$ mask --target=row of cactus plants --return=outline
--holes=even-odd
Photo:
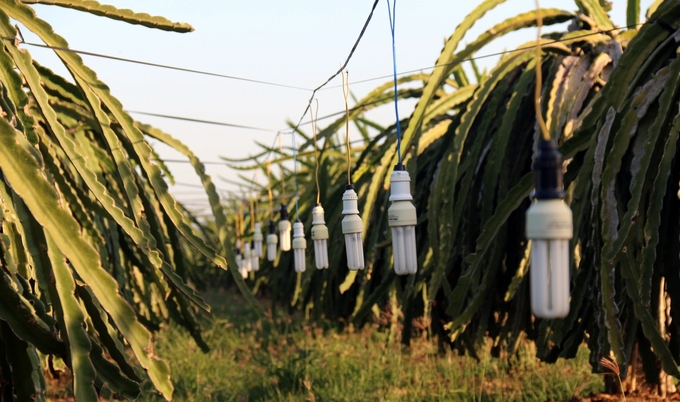
[[[191,32],[191,25],[101,4],[90,0],[4,0],[0,2],[0,109],[0,287],[0,391],[3,400],[46,401],[47,382],[45,375],[64,365],[69,369],[76,401],[94,401],[102,394],[134,400],[140,395],[140,383],[147,379],[168,400],[172,399],[173,387],[169,365],[154,353],[152,333],[171,321],[185,328],[205,351],[198,317],[211,308],[196,292],[205,268],[226,269],[233,245],[224,207],[202,165],[188,148],[164,132],[132,120],[108,88],[76,53],[66,50],[69,44],[35,13],[32,4],[59,6],[165,31]],[[219,230],[213,231],[201,224],[169,195],[167,180],[172,182],[172,175],[149,144],[151,138],[167,144],[188,156],[208,195]],[[61,77],[32,59],[13,23],[17,22],[50,46],[71,76]],[[254,305],[254,299],[239,275],[232,276]]]
[[[677,150],[680,64],[677,53],[680,1],[655,1],[640,25],[640,1],[627,1],[627,29],[617,29],[607,14],[609,5],[595,0],[575,0],[576,12],[553,9],[541,10],[545,26],[570,22],[567,32],[548,32],[540,40],[544,56],[541,106],[551,135],[564,155],[566,199],[574,213],[574,237],[570,244],[571,261],[570,312],[564,319],[536,320],[530,312],[528,277],[530,247],[525,236],[525,214],[533,187],[531,165],[538,134],[534,106],[536,41],[509,50],[491,71],[480,72],[472,60],[472,78],[462,65],[488,43],[510,32],[537,25],[535,10],[512,17],[490,28],[465,47],[460,43],[474,23],[504,0],[486,0],[467,16],[446,42],[432,72],[400,77],[398,97],[419,100],[409,117],[386,128],[370,120],[370,110],[393,101],[392,82],[380,86],[356,103],[347,116],[365,140],[352,148],[352,177],[361,210],[366,270],[348,271],[341,232],[342,196],[347,168],[343,146],[345,115],[319,131],[316,144],[302,128],[296,132],[307,140],[298,150],[299,209],[305,228],[312,228],[312,210],[316,201],[314,146],[319,148],[320,198],[330,236],[328,243],[329,269],[294,273],[292,253],[280,253],[274,263],[264,263],[253,277],[259,289],[268,289],[279,303],[301,309],[311,318],[346,319],[358,326],[387,310],[392,331],[400,328],[402,341],[407,345],[420,323],[462,352],[474,355],[492,339],[494,355],[513,354],[522,340],[535,341],[538,357],[545,361],[574,357],[583,342],[590,348],[593,368],[600,371],[600,357],[612,356],[625,374],[634,348],[639,351],[648,379],[658,378],[660,370],[679,377],[680,340],[677,336],[679,237]],[[405,128],[402,148],[418,213],[417,236],[419,271],[403,278],[394,274],[387,213],[389,178],[395,162],[396,124]],[[290,152],[264,147],[262,155],[244,160],[229,160],[234,169],[265,171],[270,164],[290,159]],[[292,188],[292,174],[286,165],[269,183],[273,189]],[[291,209],[295,200],[291,192],[278,195]],[[262,185],[257,197],[266,205],[267,185]],[[270,219],[265,207],[256,217],[265,224]],[[308,251],[309,266],[314,266],[312,249]]]

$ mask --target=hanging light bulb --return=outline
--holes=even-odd
[[[317,203],[313,210],[313,218],[311,236],[314,243],[315,261],[317,269],[325,269],[329,267],[328,256],[328,250],[327,241],[329,237],[327,226],[325,224],[324,215],[324,211],[321,205]]]
[[[526,212],[526,234],[528,239],[532,241],[531,252],[531,274],[532,310],[535,316],[542,318],[563,318],[569,313],[570,268],[569,241],[573,236],[572,211],[563,200],[565,193],[563,189],[563,157],[557,150],[556,141],[540,140],[539,149],[532,167],[535,173],[535,183],[534,202]]]
[[[417,222],[416,210],[414,206],[411,202],[412,198],[410,191],[410,177],[408,172],[403,164],[398,164],[391,175],[390,180],[390,186],[391,194],[389,199],[392,203],[388,210],[388,223],[391,228],[395,272],[399,275],[414,274],[417,272],[417,259],[415,235],[415,226]]]
[[[280,216],[280,220],[278,225],[280,241],[281,251],[289,251],[291,248],[291,224],[288,218],[288,213],[285,205],[281,203]]]
[[[267,237],[267,257],[268,261],[275,261],[277,253],[277,247],[278,239],[276,233],[276,227],[274,221],[269,221],[269,233]]]
[[[244,269],[245,272],[250,272],[252,269],[252,256],[251,245],[248,241],[245,244],[245,250],[243,254],[242,262]]]
[[[363,224],[360,217],[357,203],[358,197],[352,184],[345,185],[345,191],[342,198],[343,202],[343,207],[342,214],[346,216],[342,219],[342,230],[345,237],[348,269],[353,270],[364,269],[365,264],[364,259],[362,235],[363,228]]]
[[[260,259],[263,255],[263,236],[260,222],[256,222],[254,226],[253,243],[254,254]]]
[[[251,270],[256,272],[259,271],[259,257],[256,252],[255,249],[251,249]]]
[[[243,279],[247,279],[248,275],[247,271],[244,268],[242,255],[241,255],[239,246],[237,247],[235,251],[236,252],[236,256],[235,258],[237,266],[238,271],[241,275]],[[237,240],[237,244],[238,246],[238,242]]]
[[[304,235],[304,228],[302,222],[298,219],[293,226],[293,238],[292,245],[294,252],[294,263],[296,272],[304,272],[306,268],[305,255],[306,245],[306,241]]]

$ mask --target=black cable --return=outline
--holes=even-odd
[[[157,114],[153,113],[137,111],[128,111],[134,113],[199,123],[212,124],[232,127],[252,129],[274,132],[277,130],[262,129],[261,128],[209,121],[191,118]],[[629,29],[644,25],[644,23],[637,24],[608,30],[589,33],[566,39],[560,39],[541,45],[544,46],[569,40],[578,39],[623,29]],[[490,57],[499,56],[523,50],[530,50],[535,47],[532,46],[513,49],[464,59],[460,62],[478,60]],[[400,72],[397,75],[401,76],[439,67],[444,67],[455,63],[447,63],[428,67]],[[381,76],[357,81],[350,83],[353,84],[363,83],[381,79],[392,78],[392,75]],[[362,104],[349,109],[350,112],[378,103],[383,102],[383,99]],[[317,121],[345,114],[345,110],[317,118]],[[310,124],[311,120],[306,122],[300,122],[296,127],[296,129],[301,126]],[[330,86],[322,89],[338,88],[340,86]],[[303,115],[303,119],[309,107],[309,104],[307,109]],[[647,22],[657,22],[651,20]],[[320,86],[317,90],[322,90]],[[333,77],[337,76],[337,72]]]
[[[321,89],[341,73],[346,67],[351,59],[367,28],[372,18],[375,9],[379,1],[380,0],[375,0],[366,21],[363,26],[361,31],[343,65],[339,68],[337,72],[332,75],[322,84],[317,87],[313,90],[307,105],[298,123],[293,130],[293,132],[297,131],[302,122],[302,120],[311,107],[311,104],[317,91]]]

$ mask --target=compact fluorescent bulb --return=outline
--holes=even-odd
[[[531,304],[534,315],[540,318],[564,318],[569,313],[570,283],[570,258],[569,241],[573,236],[573,224],[572,211],[563,200],[565,193],[563,189],[563,157],[557,150],[557,144],[553,141],[541,140],[537,154],[532,167],[535,172],[536,186],[533,203],[526,212],[526,236],[532,241],[530,274],[531,278]]]
[[[409,174],[403,165],[399,164],[395,168],[390,178],[390,186],[391,194],[389,199],[392,203],[388,210],[388,223],[391,228],[395,272],[399,275],[414,274],[417,272],[417,258],[415,232],[415,226],[417,222],[417,216],[415,206],[411,203],[412,197],[410,191],[410,179]]]
[[[317,269],[327,269],[329,265],[328,258],[328,241],[329,235],[327,226],[325,225],[324,214],[324,210],[320,204],[317,204],[313,209],[313,219],[311,233],[311,237],[314,243],[315,261]]]
[[[304,235],[304,228],[302,222],[298,219],[293,226],[294,231],[292,245],[294,252],[294,263],[296,272],[304,272],[306,268],[305,255],[306,245],[306,241]]]
[[[254,249],[252,249],[251,252],[251,270],[257,272],[255,271],[259,271],[259,257]]]
[[[362,236],[363,224],[358,212],[358,197],[354,189],[354,186],[350,184],[345,187],[345,191],[342,198],[343,202],[343,207],[342,214],[346,216],[342,219],[342,230],[345,237],[348,269],[353,270],[364,269],[365,266],[364,257]]]
[[[244,269],[245,272],[250,272],[252,269],[252,254],[250,242],[246,242],[245,245],[245,250],[243,255],[242,262]]]
[[[288,213],[285,205],[282,204],[280,211],[280,220],[278,225],[279,231],[280,243],[281,251],[289,251],[291,248],[291,224],[288,218]]]
[[[244,268],[244,266],[242,256],[240,253],[240,249],[236,248],[236,255],[235,259],[237,264],[237,268],[243,279],[245,279],[248,277],[248,273]]]
[[[267,258],[269,262],[275,261],[277,253],[277,248],[278,238],[276,234],[276,227],[274,222],[270,220],[269,225],[269,232],[267,238]]]
[[[253,243],[254,254],[255,254],[257,258],[261,258],[263,255],[263,236],[260,222],[256,222],[254,226]]]

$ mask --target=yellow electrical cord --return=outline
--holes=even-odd
[[[349,137],[349,109],[348,104],[349,88],[348,73],[345,69],[342,74],[342,86],[346,111],[346,139],[347,167],[348,185],[351,185],[351,151]]]
[[[268,180],[268,193],[270,205],[270,211],[269,209],[270,217],[270,221],[274,221],[273,209],[274,211],[273,202],[273,196],[271,182],[271,164],[269,160],[267,160],[266,163],[267,172]]]
[[[318,116],[318,98],[316,101],[316,109],[315,113],[311,116],[312,126],[313,139],[314,143],[314,156],[316,169],[315,172],[315,177],[317,190],[317,194],[316,203],[319,204],[320,202],[320,195],[319,172],[319,164],[317,143],[316,128],[316,119]],[[312,113],[311,108],[310,110],[310,116]]]
[[[252,195],[252,190],[251,192],[250,203],[251,223],[251,233],[254,234],[255,232],[255,223],[256,219],[255,212],[255,199]]]
[[[535,75],[536,79],[534,102],[536,117],[538,122],[542,137],[545,140],[550,140],[550,136],[544,119],[542,115],[541,107],[542,77],[541,56],[542,58],[541,43],[541,36],[542,20],[540,4],[540,0],[535,0],[536,6],[537,30],[536,59]]]
[[[284,176],[285,176],[283,165],[283,161],[282,140],[282,134],[278,133],[279,158],[279,165],[281,173],[281,181],[282,193],[282,197],[285,197],[285,180]]]

